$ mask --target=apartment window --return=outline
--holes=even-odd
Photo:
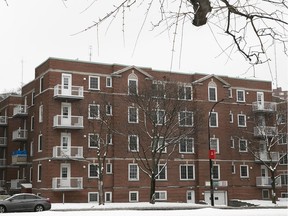
[[[98,178],[99,174],[98,176],[98,165],[96,164],[89,164],[88,167],[88,178]]]
[[[243,139],[239,139],[239,152],[248,152],[247,140]]]
[[[155,200],[160,201],[168,200],[167,199],[167,191],[155,191]]]
[[[89,133],[88,136],[88,144],[89,148],[98,148],[99,146],[99,135],[94,133]]]
[[[163,110],[157,110],[155,111],[154,112],[154,123],[158,125],[165,125],[165,111]]]
[[[128,94],[133,95],[137,95],[138,91],[138,80],[136,79],[129,79],[128,82]]]
[[[128,164],[128,180],[131,181],[138,181],[139,179],[139,169],[138,165],[133,163],[134,164]]]
[[[138,123],[138,108],[132,107],[128,107],[128,122],[131,123]]]
[[[281,174],[280,177],[281,181],[281,185],[283,186],[287,186],[288,184],[288,174]]]
[[[88,192],[88,202],[98,202],[99,198],[99,196],[98,192]]]
[[[112,87],[112,77],[106,77],[106,87]]]
[[[231,148],[235,148],[235,142],[233,137],[230,137],[230,146]]]
[[[218,152],[219,154],[219,139],[217,138],[210,138],[210,148],[211,150],[215,150],[217,154]]]
[[[96,104],[89,104],[88,113],[89,116],[87,117],[90,119],[97,119],[101,116],[99,114],[100,112],[100,105]]]
[[[167,180],[167,167],[166,165],[158,164],[158,168],[156,173],[157,177],[156,179],[159,180]]]
[[[248,165],[240,165],[240,178],[249,178],[249,169]]]
[[[195,171],[194,166],[195,165],[187,164],[181,164],[180,167],[180,180],[193,180],[195,179],[194,175],[195,177],[194,169]]]
[[[262,192],[262,199],[270,199],[270,193],[268,189],[263,189]]]
[[[100,90],[100,77],[96,76],[89,76],[89,89],[94,90]]]
[[[237,101],[238,102],[245,102],[245,91],[243,90],[236,90],[237,99],[236,97]]]
[[[209,126],[212,127],[218,127],[218,113],[216,112],[211,112],[210,115],[209,122]]]
[[[233,114],[230,110],[229,117],[229,122],[232,123],[234,122]]]
[[[183,111],[179,112],[179,125],[182,126],[190,127],[193,126],[193,112],[187,111]]]
[[[112,192],[105,192],[105,202],[110,203],[112,202]]]
[[[213,167],[213,180],[220,180],[220,165],[218,164],[214,164]]]
[[[288,165],[288,154],[287,156],[288,153],[279,153],[280,158],[281,158],[279,162],[280,165]]]
[[[164,141],[164,137],[154,137],[153,141],[152,142],[152,149],[153,153],[155,151],[163,153],[167,153],[167,149],[165,139]]]
[[[32,158],[33,154],[33,141],[31,141],[30,144],[30,155]]]
[[[40,88],[40,93],[44,91],[44,77],[41,77],[40,80],[40,87],[39,90]]]
[[[285,114],[278,114],[278,119],[277,120],[278,124],[286,124],[286,118]]]
[[[246,115],[244,114],[238,114],[238,127],[246,127]]]
[[[39,123],[42,123],[43,121],[43,105],[40,105],[39,108]]]
[[[34,131],[34,116],[31,116],[31,129],[30,127],[31,131]]]
[[[217,101],[217,88],[215,87],[209,86],[208,89],[208,100],[211,101]]]
[[[113,135],[111,133],[107,133],[109,134],[106,134],[106,144],[112,145],[113,143]]]
[[[194,153],[194,140],[193,138],[185,137],[186,138],[182,138],[180,141],[179,145],[180,153]]]
[[[179,95],[178,94],[179,99],[184,100],[192,100],[192,87],[190,86],[182,85],[184,86],[179,86],[178,89],[178,93]]]
[[[35,103],[35,91],[33,91],[31,95],[31,105],[34,105]]]
[[[165,87],[163,83],[164,82],[158,81],[153,81],[152,86],[152,96],[156,98],[164,98],[165,96]]]
[[[138,202],[139,198],[139,192],[137,191],[129,191],[129,202]]]
[[[42,180],[42,164],[38,164],[37,169],[37,182],[41,182]]]
[[[232,98],[233,96],[233,92],[231,88],[228,89],[228,94],[229,98]]]
[[[231,167],[231,172],[232,174],[236,174],[236,168],[234,164],[232,164]]]
[[[129,151],[133,151],[135,152],[139,150],[139,139],[138,135],[129,135],[128,138],[128,142],[129,146],[128,147]]]
[[[112,116],[112,106],[113,105],[109,104],[107,105],[106,106],[106,115],[108,116]]]
[[[43,136],[44,135],[40,134],[38,136],[38,152],[42,152],[43,146]]]
[[[281,192],[281,198],[288,198],[288,192]]]
[[[112,174],[113,172],[112,167],[112,163],[106,163],[106,174]]]
[[[279,133],[279,135],[278,140],[279,144],[287,144],[287,134],[285,133]]]

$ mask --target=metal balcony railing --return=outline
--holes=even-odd
[[[21,140],[25,141],[27,138],[28,131],[26,129],[22,129],[20,128],[18,129],[14,131],[13,130],[12,139],[13,141],[17,141],[15,140],[21,141]]]
[[[71,116],[59,115],[55,115],[53,121],[53,127],[55,128],[59,128],[76,129],[82,129],[83,127],[83,116]]]
[[[54,97],[57,98],[63,98],[78,99],[82,99],[84,98],[83,93],[83,86],[71,86],[71,88],[69,89],[64,89],[62,85],[58,84],[59,85],[54,86]]]
[[[277,106],[275,102],[265,102],[262,104],[261,104],[257,102],[253,102],[252,105],[252,110],[255,112],[276,112],[277,110]]]
[[[279,153],[280,152],[268,152],[264,151],[266,152],[255,152],[257,157],[255,157],[255,161],[258,162],[262,162],[260,161],[266,162],[270,162],[270,161],[274,162],[278,162],[280,158]]]
[[[258,127],[254,127],[254,136],[257,137],[272,137],[277,135],[278,133],[278,131],[276,127],[266,126],[256,126]]]
[[[76,147],[76,146],[65,148],[64,148],[61,146],[56,146],[54,147],[53,148],[53,158],[60,159],[72,159],[83,158],[83,148],[82,146]]]
[[[268,188],[272,187],[271,184],[272,180],[271,182],[271,177],[256,177],[256,186],[259,187],[263,187]],[[278,178],[276,180],[276,187],[281,187],[281,180],[282,179]]]
[[[16,105],[13,109],[13,116],[26,116],[28,114],[27,109],[27,105]]]
[[[0,147],[4,147],[7,146],[7,137],[0,137]]]
[[[52,179],[52,189],[55,190],[63,191],[70,190],[79,190],[83,189],[83,177],[71,177],[67,178],[61,177],[56,177]]]

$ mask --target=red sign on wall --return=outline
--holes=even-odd
[[[209,150],[209,159],[216,159],[216,150],[212,149],[213,150]]]

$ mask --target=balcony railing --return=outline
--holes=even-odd
[[[64,148],[61,146],[57,146],[53,147],[53,158],[60,159],[72,159],[83,158],[83,147],[72,147]]]
[[[73,190],[79,190],[83,189],[83,178],[81,177],[74,177],[66,178],[60,177],[56,177],[52,179],[52,190],[66,191]]]
[[[6,147],[7,145],[7,137],[0,137],[0,147]]]
[[[273,112],[277,111],[277,107],[275,102],[265,102],[262,104],[257,103],[259,102],[253,102],[252,105],[252,110],[255,112]]]
[[[54,87],[54,97],[57,98],[61,98],[78,99],[82,99],[84,98],[83,93],[83,86],[71,86],[71,89],[64,89],[62,85],[59,84]]]
[[[214,187],[228,187],[228,181],[213,180],[213,183]],[[205,184],[205,186],[209,186],[210,188],[210,181],[206,181]]]
[[[27,116],[28,114],[27,109],[27,105],[18,105],[14,107],[13,110],[13,114],[14,118],[16,116]]]
[[[8,120],[7,116],[0,116],[0,126],[6,126],[7,124],[7,118]]]
[[[0,159],[0,167],[2,167],[6,166],[6,159]]]
[[[27,140],[27,137],[28,131],[24,129],[18,128],[20,129],[18,129],[14,131],[13,130],[12,139],[14,141],[23,141]]]
[[[259,187],[271,188],[272,187],[271,184],[272,180],[271,182],[271,177],[256,177],[256,186]],[[281,180],[282,179],[278,178],[276,180],[276,187],[281,187]]]
[[[53,127],[56,128],[73,129],[83,129],[83,116],[71,116],[59,115],[55,115],[53,121]]]
[[[272,137],[277,135],[278,133],[278,131],[276,127],[266,126],[256,126],[258,127],[254,127],[254,136],[257,137]]]
[[[257,157],[255,157],[255,161],[258,162],[262,162],[260,161],[266,162],[270,162],[270,161],[274,162],[278,162],[280,158],[279,156],[279,152],[255,152]]]
[[[13,152],[12,153],[12,164],[26,164],[27,162],[27,152],[26,150],[20,151],[22,150],[18,150]]]
[[[13,189],[21,189],[21,184],[26,182],[28,180],[22,179],[11,179],[11,184],[10,188]]]

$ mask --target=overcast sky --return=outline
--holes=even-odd
[[[125,26],[123,34],[121,16],[108,27],[108,22],[99,27],[79,34],[75,34],[91,25],[110,10],[112,1],[97,0],[89,9],[85,10],[93,0],[68,0],[64,1],[60,0],[33,0],[17,1],[7,0],[8,7],[4,0],[0,0],[0,36],[0,93],[5,91],[14,90],[34,79],[34,69],[49,57],[108,63],[115,63],[149,67],[162,70],[170,70],[172,62],[172,71],[225,75],[240,78],[268,80],[273,81],[273,87],[281,87],[288,91],[288,59],[277,46],[273,50],[271,57],[270,65],[266,64],[252,69],[239,53],[233,52],[229,59],[226,54],[222,54],[221,49],[211,33],[209,26],[198,28],[187,24],[184,30],[182,48],[180,44],[182,34],[178,33],[174,56],[171,62],[173,41],[172,32],[159,34],[163,29],[151,31],[151,25],[147,24],[141,33],[137,43],[136,42],[144,17],[145,10],[136,11],[125,16]],[[224,43],[230,39],[221,32],[213,32],[225,49]]]

